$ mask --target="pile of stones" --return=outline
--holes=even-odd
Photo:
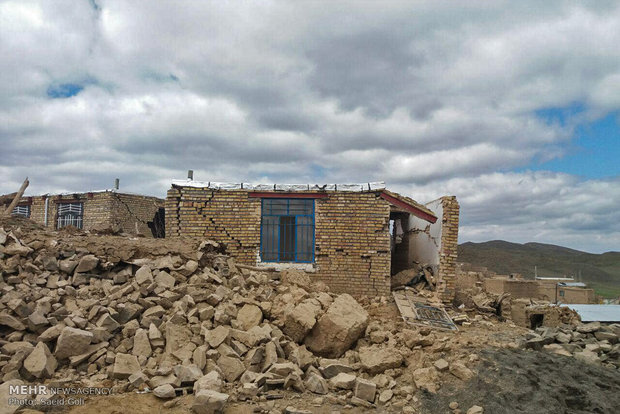
[[[290,394],[309,393],[326,402],[343,406],[376,407],[404,413],[416,402],[416,391],[437,392],[446,376],[466,382],[476,374],[466,365],[475,363],[471,356],[454,354],[449,339],[428,328],[413,329],[371,321],[367,309],[386,304],[386,297],[364,301],[365,307],[348,294],[333,295],[323,283],[313,283],[305,272],[293,270],[270,272],[237,264],[218,243],[207,240],[154,240],[113,236],[70,235],[41,231],[4,231],[0,226],[0,395],[3,399],[10,385],[45,384],[57,387],[74,385],[92,387],[109,384],[115,393],[147,391],[174,404],[178,395],[194,394],[192,410],[197,413],[219,412],[228,404],[239,402],[257,403]],[[62,398],[51,394],[44,398]]]
[[[8,232],[0,228],[0,373],[4,387],[26,382],[95,385],[113,379],[116,392],[148,389],[161,398],[171,398],[186,392],[195,394],[193,409],[196,413],[218,412],[228,401],[254,399],[278,390],[307,391],[320,395],[343,391],[347,402],[367,406],[390,399],[389,392],[377,396],[377,383],[366,378],[403,365],[403,356],[389,347],[370,346],[361,348],[350,365],[339,359],[356,344],[359,338],[368,334],[369,316],[363,307],[349,294],[333,295],[321,283],[312,283],[305,273],[292,270],[275,274],[238,267],[216,242],[203,241],[193,251],[175,252],[159,249],[142,258],[122,250],[110,236],[106,246],[86,240],[78,246],[49,234],[28,235],[27,241],[20,239],[19,231]],[[389,380],[384,380],[386,391],[394,387]]]
[[[526,335],[523,346],[529,349],[542,350],[565,356],[571,356],[589,363],[600,364],[616,369],[620,369],[620,324],[602,324],[598,321],[585,324],[567,325],[560,327],[540,327]]]

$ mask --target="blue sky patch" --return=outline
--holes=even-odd
[[[578,102],[574,102],[566,107],[561,107],[545,108],[535,111],[536,116],[544,120],[549,125],[557,124],[563,127],[570,126],[572,121],[574,121],[577,115],[584,112],[585,108],[585,104]]]
[[[620,111],[614,111],[601,118],[590,122],[584,122],[578,119],[580,114],[584,109],[583,105],[576,104],[566,108],[546,109],[535,113],[541,118],[552,124],[558,124],[564,127],[573,127],[573,138],[567,149],[566,155],[543,163],[534,162],[526,168],[534,170],[547,170],[577,175],[590,179],[595,178],[601,178],[617,176],[620,172]]]
[[[80,93],[84,88],[84,86],[76,83],[66,83],[64,84],[52,85],[48,87],[47,92],[47,96],[53,99],[68,98],[76,95]]]

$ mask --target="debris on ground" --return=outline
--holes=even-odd
[[[392,292],[394,299],[404,321],[409,324],[449,330],[457,330],[456,326],[444,309],[442,304],[438,303],[430,304],[423,299],[419,298],[410,290],[401,290]]]
[[[620,369],[620,324],[602,324],[598,322],[592,322],[587,324],[571,325],[566,325],[562,327],[540,327],[526,335],[522,345],[527,349],[540,350],[563,356],[573,357],[585,362],[602,365],[614,369]]]
[[[275,272],[238,265],[218,242],[196,239],[150,239],[112,235],[95,235],[82,232],[51,232],[12,217],[0,221],[0,400],[5,398],[11,385],[42,384],[79,387],[110,387],[114,395],[87,397],[85,406],[71,408],[75,413],[109,413],[123,406],[127,412],[285,412],[298,413],[330,411],[416,413],[479,410],[492,413],[494,405],[458,392],[476,381],[485,367],[479,355],[489,349],[522,351],[528,331],[492,313],[449,308],[447,313],[463,327],[457,331],[447,331],[428,326],[411,326],[402,320],[392,297],[358,297],[330,292],[324,284],[314,282],[306,273],[293,270]],[[558,328],[554,337],[560,346],[570,331],[569,345],[596,354],[601,362],[588,365],[617,373],[617,340],[608,335],[617,328],[612,326],[573,332],[567,327]],[[444,393],[452,390],[454,396],[444,401]],[[567,361],[581,362],[577,356]],[[435,306],[431,297],[426,303]]]
[[[435,272],[434,267],[427,264],[418,264],[414,263],[413,267],[400,271],[391,277],[391,286],[393,290],[405,287],[413,289],[416,293],[425,290],[436,291],[437,285],[437,281],[434,274]]]

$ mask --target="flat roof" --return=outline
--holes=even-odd
[[[604,322],[620,322],[620,305],[611,305],[589,304],[568,304],[566,305],[561,305],[571,309],[578,313],[583,323],[584,322],[591,322],[595,321]]]
[[[535,277],[535,280],[540,280],[559,281],[574,281],[574,278],[564,277]]]
[[[384,181],[374,182],[346,184],[263,184],[241,183],[229,183],[205,181],[199,181],[188,179],[184,180],[172,180],[172,187],[206,188],[216,190],[243,190],[263,192],[285,193],[298,192],[376,192],[381,194],[381,197],[396,207],[402,208],[411,213],[431,223],[437,222],[437,215],[425,206],[408,197],[387,190]]]
[[[374,191],[386,189],[385,182],[381,181],[377,182],[361,183],[327,184],[295,184],[285,183],[281,184],[249,183],[218,182],[184,179],[186,180],[171,180],[173,186],[199,188],[206,188],[220,190],[237,190],[241,189],[259,191],[286,191],[290,192],[303,191],[345,191],[354,192]]]
[[[585,283],[579,282],[559,282],[558,284],[559,286],[572,287],[581,287],[585,288],[587,286]]]

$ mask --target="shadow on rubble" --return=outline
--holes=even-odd
[[[574,358],[524,350],[494,349],[481,351],[481,361],[477,368],[479,374],[467,382],[464,387],[458,389],[451,385],[446,385],[436,394],[424,393],[421,399],[422,413],[450,412],[448,407],[451,401],[457,401],[463,413],[474,404],[484,407],[484,412],[498,414],[507,413],[565,413],[569,414],[594,413],[617,413],[620,406],[620,371],[579,361]]]

